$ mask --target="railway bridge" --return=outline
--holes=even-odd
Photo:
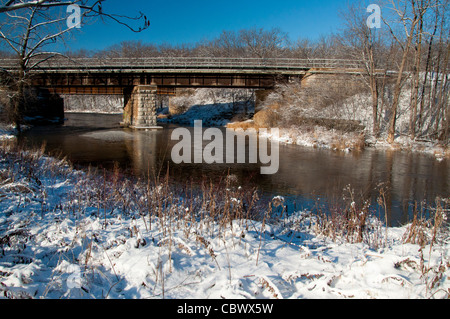
[[[122,95],[124,99],[124,124],[136,128],[148,128],[156,125],[156,95],[161,94],[176,95],[177,88],[246,88],[260,91],[272,89],[278,81],[290,81],[294,79],[300,79],[317,74],[359,74],[363,72],[363,62],[356,60],[326,59],[299,59],[277,58],[264,59],[256,58],[221,58],[199,57],[163,57],[141,58],[69,58],[57,57],[40,62],[37,67],[33,68],[30,80],[32,86],[47,90],[52,94],[77,94]],[[17,71],[18,61],[13,59],[1,59],[0,64],[0,69],[13,74]]]

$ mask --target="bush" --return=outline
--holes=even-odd
[[[279,123],[280,117],[278,113],[271,109],[267,108],[266,108],[255,114],[254,118],[254,122],[257,127],[264,128],[268,128],[277,127]]]
[[[278,84],[274,91],[265,100],[262,105],[263,109],[270,109],[278,111],[279,117],[279,125],[284,127],[295,126],[316,125],[323,126],[329,129],[341,129],[345,131],[351,131],[360,130],[359,123],[339,122],[328,120],[330,116],[324,115],[324,110],[332,106],[336,112],[340,112],[346,99],[367,89],[361,86],[360,82],[351,77],[338,78],[329,76],[322,78],[316,78],[307,85],[298,81],[297,82]]]

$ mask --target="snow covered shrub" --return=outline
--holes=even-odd
[[[406,231],[403,237],[404,243],[417,244],[423,247],[430,245],[432,246],[438,242],[444,240],[443,237],[450,236],[447,219],[448,209],[450,199],[442,199],[436,198],[436,207],[419,207],[415,205],[413,221],[406,226]]]

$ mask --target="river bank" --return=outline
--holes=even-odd
[[[306,147],[330,149],[336,151],[349,152],[360,151],[366,148],[370,148],[378,150],[412,152],[426,154],[433,156],[436,160],[441,161],[445,159],[450,159],[450,148],[437,142],[412,140],[408,137],[402,136],[397,137],[393,144],[388,143],[385,136],[378,138],[371,136],[366,137],[363,132],[343,132],[338,130],[328,129],[318,126],[311,128],[294,127],[287,129],[284,128],[280,129],[280,135],[275,137],[269,134],[265,134],[268,138],[277,140],[281,143],[304,146]],[[233,123],[228,126],[233,128]]]
[[[265,137],[287,144],[316,148],[328,149],[343,152],[355,152],[368,148],[380,150],[414,152],[431,155],[439,161],[450,158],[450,147],[437,141],[427,140],[415,140],[410,138],[405,134],[398,134],[393,144],[387,143],[387,133],[383,131],[378,138],[372,135],[372,129],[371,116],[367,94],[361,93],[352,96],[336,105],[332,104],[324,109],[317,110],[312,107],[299,107],[303,101],[299,98],[295,99],[296,86],[292,85],[289,89],[295,92],[290,95],[279,93],[287,89],[282,87],[270,94],[261,106],[262,110],[255,113],[254,103],[249,102],[251,98],[249,93],[244,91],[198,89],[189,91],[188,95],[175,98],[170,102],[183,111],[178,114],[170,114],[169,108],[160,109],[158,122],[193,126],[194,120],[202,120],[204,126],[222,127],[239,130],[279,127],[279,136],[272,136],[266,132]],[[407,97],[403,97],[399,121],[402,127],[399,131],[404,131],[407,121]]]
[[[346,214],[333,217],[304,211],[287,216],[283,213],[283,197],[274,197],[268,210],[267,203],[260,203],[253,190],[245,190],[225,179],[223,185],[206,184],[197,192],[175,188],[163,177],[153,184],[132,179],[118,171],[76,170],[68,161],[47,157],[42,150],[27,150],[5,141],[1,145],[0,176],[0,297],[5,298],[103,298],[121,299],[142,298],[196,299],[252,298],[448,298],[450,294],[448,277],[450,273],[448,225],[445,219],[446,206],[438,206],[430,223],[417,218],[412,224],[394,228],[385,228],[379,220],[367,214],[364,203],[350,202]]]

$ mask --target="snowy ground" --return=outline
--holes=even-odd
[[[280,135],[277,137],[272,136],[268,131],[265,135],[271,139],[276,139],[281,143],[299,145],[308,147],[337,150],[349,152],[358,149],[364,148],[364,137],[359,133],[350,132],[345,133],[335,130],[330,130],[320,126],[316,126],[310,130],[304,131],[301,127],[283,128],[280,129]]]
[[[211,213],[199,197],[196,205],[173,194],[164,199],[160,186],[149,191],[158,202],[152,205],[141,195],[142,187],[129,181],[119,187],[101,181],[102,176],[75,170],[66,162],[46,157],[38,152],[33,153],[8,149],[5,143],[1,151],[0,164],[0,298],[104,298],[121,299],[144,298],[198,299],[247,298],[251,299],[268,298],[289,299],[320,298],[446,298],[450,297],[450,246],[448,223],[443,228],[431,246],[432,228],[414,235],[428,238],[423,245],[408,243],[405,239],[413,227],[385,228],[377,222],[365,233],[363,243],[350,243],[342,237],[332,239],[317,232],[317,218],[309,212],[299,212],[289,217],[280,217],[226,220]],[[281,130],[280,142],[330,148],[338,141],[344,143],[359,138],[317,128],[312,132]],[[204,118],[211,125],[223,125],[217,100],[203,105],[198,105],[176,120],[182,123]],[[428,152],[440,160],[446,153],[430,144],[410,143],[400,137],[396,147]],[[12,139],[9,127],[0,131],[0,144]],[[394,148],[380,141],[369,141],[371,145],[380,148]],[[236,205],[242,199],[230,197],[230,205]],[[344,150],[351,151],[354,144],[350,143]]]
[[[185,108],[185,112],[180,114],[174,114],[167,118],[160,118],[159,121],[193,126],[195,120],[202,120],[205,127],[213,127],[224,126],[230,122],[234,117],[246,117],[249,113],[254,114],[254,107],[250,101],[252,94],[251,90],[237,89],[197,89],[190,93],[177,97],[171,97],[171,102],[175,105],[182,106],[181,109]]]
[[[75,170],[66,162],[46,157],[38,152],[15,151],[3,145],[0,163],[0,298],[169,298],[173,299],[270,298],[448,298],[450,294],[450,242],[446,225],[433,246],[405,243],[404,237],[409,227],[385,229],[376,221],[372,230],[368,230],[362,243],[351,244],[339,237],[334,241],[315,232],[315,217],[307,212],[299,212],[290,217],[257,219],[235,219],[232,223],[220,216],[211,216],[211,206],[207,202],[197,205],[171,194],[160,199],[163,184],[147,191],[154,199],[159,197],[159,204],[147,202],[139,192],[142,188],[130,189],[130,185],[139,185],[122,179],[116,186],[101,181],[101,176]],[[228,204],[237,205],[241,199],[231,197]],[[144,208],[153,205],[150,210]]]
[[[315,107],[299,93],[297,85],[293,84],[292,86],[282,87],[270,94],[262,106],[269,108],[273,105],[282,105],[278,111],[280,116],[286,119],[293,115],[301,114],[304,118],[346,121],[354,121],[361,124],[364,129],[364,135],[366,147],[387,150],[400,150],[424,153],[432,155],[439,161],[450,157],[450,150],[448,145],[443,145],[436,140],[414,139],[409,138],[410,106],[410,90],[404,90],[400,97],[396,130],[397,135],[393,144],[387,143],[387,129],[390,116],[386,106],[381,114],[380,123],[381,136],[376,139],[373,135],[373,123],[370,93],[358,93],[340,102],[332,103],[325,107]],[[288,144],[295,144],[309,147],[333,149],[344,151],[350,151],[360,149],[361,132],[343,131],[325,128],[321,126],[301,125],[289,125],[281,126],[279,141]],[[424,122],[424,127],[433,127],[428,117]]]

